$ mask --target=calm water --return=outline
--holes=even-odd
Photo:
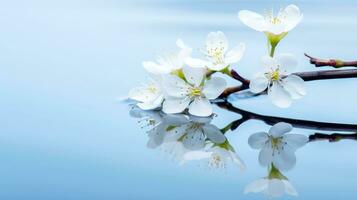
[[[138,120],[129,116],[129,105],[117,101],[118,97],[125,97],[129,89],[143,82],[146,76],[141,65],[142,60],[150,60],[164,51],[176,51],[175,42],[178,37],[197,49],[201,47],[207,32],[221,30],[226,34],[232,44],[244,41],[248,48],[239,66],[234,67],[244,76],[251,77],[259,68],[259,58],[265,53],[266,45],[264,36],[242,25],[236,16],[239,9],[250,9],[258,11],[273,7],[277,8],[287,5],[287,1],[178,1],[174,0],[166,1],[76,1],[15,0],[0,2],[0,95],[0,199],[7,199],[222,199],[267,199],[263,194],[243,194],[245,186],[254,180],[267,176],[267,170],[258,164],[258,151],[250,148],[247,141],[250,134],[268,130],[270,126],[258,119],[246,121],[235,130],[227,133],[227,138],[246,165],[245,171],[241,171],[235,166],[228,166],[224,169],[216,170],[209,169],[206,162],[194,162],[181,166],[170,155],[161,150],[147,148],[148,137]],[[280,43],[278,52],[293,52],[299,59],[299,71],[315,70],[303,56],[304,51],[320,57],[335,57],[348,60],[356,59],[357,2],[347,1],[294,1],[304,13],[304,21]],[[284,173],[299,193],[298,197],[283,196],[283,199],[356,199],[357,167],[357,143],[353,140],[342,140],[334,143],[324,141],[312,142],[297,150],[297,163],[294,168]],[[300,101],[295,101],[289,109],[280,109],[272,105],[265,96],[247,99],[231,99],[232,103],[239,108],[261,114],[331,122],[357,124],[356,87],[357,79],[311,82],[307,84],[308,95]],[[211,122],[221,129],[232,121],[240,118],[239,114],[215,107],[216,116]],[[293,128],[293,132],[308,136],[318,132],[312,129]],[[330,134],[337,131],[317,131]]]

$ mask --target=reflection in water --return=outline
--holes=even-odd
[[[150,127],[148,131],[149,140],[147,146],[152,149],[159,147],[170,154],[178,161],[182,164],[195,160],[208,160],[208,165],[213,168],[224,168],[228,162],[232,162],[236,164],[241,168],[244,168],[244,164],[235,152],[234,148],[230,144],[221,130],[214,125],[211,124],[212,117],[195,117],[190,115],[178,114],[166,114],[160,111],[146,111],[142,110],[135,106],[130,112],[131,116],[136,118],[140,118],[139,122],[145,124],[141,127]]]
[[[247,185],[244,191],[244,193],[262,193],[270,197],[279,197],[283,195],[285,193],[289,195],[295,196],[299,195],[294,187],[289,181],[278,169],[273,166],[272,164],[269,170],[268,176],[257,180]]]
[[[248,142],[251,147],[255,149],[260,149],[259,158],[259,163],[263,166],[268,168],[269,173],[267,177],[253,182],[245,188],[245,193],[255,192],[253,193],[261,192],[268,196],[275,197],[281,196],[285,193],[295,196],[297,195],[296,190],[286,177],[280,172],[283,171],[292,169],[296,164],[296,160],[295,151],[299,148],[305,145],[308,141],[308,136],[297,134],[285,134],[291,131],[293,128],[289,123],[280,122],[271,127],[268,133],[264,132],[259,132],[254,134],[249,137]]]
[[[272,126],[268,132],[260,132],[252,134],[248,139],[248,143],[251,148],[260,150],[258,158],[260,165],[266,168],[268,173],[265,177],[254,181],[246,186],[244,193],[262,193],[270,197],[279,197],[285,194],[297,197],[298,193],[283,172],[294,168],[296,164],[296,160],[295,151],[309,142],[315,141],[326,140],[335,142],[345,139],[350,139],[357,140],[357,125],[331,123],[303,120],[262,115],[239,109],[226,102],[216,103],[219,107],[235,113],[240,114],[240,118],[229,123],[225,127],[221,129],[211,123],[213,116],[207,117],[196,117],[186,114],[166,114],[161,111],[145,111],[136,106],[132,107],[130,114],[133,118],[138,118],[142,128],[146,128],[149,139],[147,146],[149,148],[154,149],[158,148],[169,154],[182,165],[192,161],[207,161],[209,168],[219,168],[224,169],[229,164],[233,164],[242,169],[246,168],[244,164],[229,141],[225,136],[226,132],[235,130],[246,121],[253,119],[262,121]],[[308,137],[300,134],[294,134],[292,131],[293,127],[316,130],[323,130],[347,132],[353,132],[353,134],[343,133],[323,134],[325,133],[316,133]]]
[[[248,141],[250,146],[255,149],[260,149],[259,158],[259,162],[261,165],[266,167],[272,165],[276,167],[280,170],[288,170],[294,167],[296,163],[296,158],[295,153],[296,149],[300,148],[308,142],[308,138],[304,135],[296,134],[285,134],[291,131],[293,127],[289,124],[282,122],[280,122],[271,127],[268,133],[264,132],[259,132],[254,134],[250,136]]]
[[[242,170],[246,167],[245,166],[243,162],[240,158],[236,153],[234,149],[230,144],[227,139],[224,143],[220,144],[216,144],[212,143],[211,144],[207,144],[204,150],[187,152],[184,156],[184,160],[182,164],[183,164],[188,161],[197,160],[201,160],[205,159],[208,160],[208,164],[210,168],[216,168],[214,169],[222,168],[226,168],[227,164],[232,163],[236,165]]]

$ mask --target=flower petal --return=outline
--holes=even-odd
[[[273,163],[276,168],[280,170],[285,171],[292,169],[296,164],[296,158],[295,153],[293,149],[286,145],[284,145],[284,149],[282,150],[278,153],[276,152],[273,157]]]
[[[259,132],[257,133],[256,133],[252,135],[248,138],[248,144],[249,144],[251,148],[255,149],[259,149],[263,148],[263,147],[269,138],[268,139],[268,134],[264,132]]]
[[[157,148],[159,146],[163,143],[165,132],[164,126],[161,124],[160,124],[156,126],[149,131],[148,132],[149,140],[147,144],[147,147],[153,149]]]
[[[220,71],[227,67],[229,65],[225,63],[220,63],[216,64],[212,63],[209,63],[207,66],[208,69],[215,71]]]
[[[189,151],[183,155],[183,162],[182,164],[186,163],[188,161],[196,160],[200,160],[210,158],[210,157],[212,153],[211,152],[201,151]]]
[[[245,10],[240,10],[238,14],[239,19],[246,25],[251,28],[257,31],[259,31],[261,32],[266,30],[266,22],[263,16],[257,13],[251,11]]]
[[[161,95],[158,90],[159,90],[160,89],[155,86],[154,85],[149,87],[154,87],[155,90],[157,90],[157,91],[152,91],[148,89],[149,86],[138,87],[134,88],[129,91],[129,95],[128,95],[130,99],[141,102],[151,102],[155,100]]]
[[[230,154],[231,157],[233,162],[242,170],[244,170],[246,167],[244,163],[240,157],[239,157],[237,153],[231,151]]]
[[[185,58],[185,63],[189,66],[195,68],[203,68],[207,67],[210,63],[207,61],[201,59],[191,58],[193,57],[189,57]]]
[[[256,93],[260,93],[267,89],[269,82],[268,78],[263,74],[257,74],[250,82],[249,87],[251,91],[251,92]]]
[[[285,192],[290,195],[294,196],[298,196],[298,194],[296,190],[292,184],[287,180],[282,180],[285,186]]]
[[[287,134],[283,136],[283,142],[286,142],[288,146],[295,150],[305,145],[308,141],[309,140],[307,136],[299,134]]]
[[[293,99],[297,99],[301,98],[306,95],[306,92],[304,84],[304,80],[298,76],[294,75],[289,75],[289,76],[283,79],[283,81],[284,89],[289,92],[291,96]]]
[[[187,96],[188,95],[190,86],[183,80],[180,78],[176,76],[172,75],[168,75],[164,77],[163,81],[163,85],[166,95],[170,96],[171,97],[182,98]]]
[[[193,102],[189,105],[189,113],[196,116],[200,116],[204,117],[209,116],[212,114],[212,106],[209,100],[205,98],[202,98],[198,97],[200,98],[195,98]]]
[[[271,57],[267,55],[266,55],[261,58],[261,63],[264,68],[264,72],[268,72],[276,70],[279,63],[278,63],[276,59]]]
[[[208,139],[214,143],[219,144],[221,144],[225,142],[226,140],[226,138],[220,130],[215,126],[211,124],[207,124],[202,127],[205,135],[206,135]]]
[[[274,105],[275,105],[282,108],[286,108],[290,106],[292,102],[292,99],[290,94],[282,87],[280,83],[274,82],[273,81],[273,85],[269,88],[268,92],[268,96]]]
[[[279,65],[279,72],[283,75],[287,75],[293,72],[295,68],[296,68],[298,63],[297,62],[296,58],[292,54],[284,53],[285,54],[280,54],[276,56],[276,59]]]
[[[216,49],[220,49],[224,55],[228,47],[228,41],[224,33],[220,31],[216,31],[218,32],[211,32],[207,35],[206,40],[206,51],[208,52]]]
[[[270,179],[269,182],[268,187],[266,191],[266,194],[273,197],[279,197],[283,195],[285,191],[285,186],[282,180],[276,179]]]
[[[276,137],[280,137],[286,133],[290,132],[293,128],[291,124],[283,122],[278,122],[280,123],[277,123],[269,129],[269,135],[270,135],[276,138]]]
[[[205,141],[205,136],[202,131],[202,129],[197,129],[193,130],[189,130],[189,131],[184,137],[182,142],[185,147],[191,150],[196,150],[201,149],[204,147]]]
[[[150,110],[160,107],[162,103],[163,99],[163,95],[159,95],[161,96],[158,96],[155,100],[146,102],[139,103],[137,104],[139,108],[143,109],[144,110]]]
[[[285,32],[285,24],[279,23],[278,24],[272,23],[268,23],[267,25],[267,29],[266,31],[275,35],[279,35]]]
[[[202,68],[184,67],[183,70],[183,72],[187,81],[191,84],[196,87],[200,86],[200,85],[202,82],[206,75],[206,69]]]
[[[205,85],[204,86],[202,91],[206,98],[211,99],[216,99],[225,89],[227,84],[224,78],[218,77],[212,77],[210,80],[206,81]]]
[[[255,181],[254,181],[246,186],[244,190],[245,195],[247,193],[257,193],[262,192],[267,189],[268,185],[268,179],[262,178],[264,179],[259,179]]]
[[[238,62],[242,57],[245,50],[245,45],[244,43],[240,43],[240,44],[233,48],[232,50],[228,51],[226,55],[225,56],[225,62],[226,64],[230,64]]]
[[[168,67],[166,67],[162,65],[160,65],[150,61],[144,61],[142,64],[146,71],[150,72],[148,73],[159,74],[167,74],[171,72],[171,69]]]
[[[260,165],[264,166],[265,167],[270,166],[273,160],[273,156],[272,158],[273,152],[273,148],[272,150],[271,145],[272,144],[269,143],[265,144],[261,151],[259,153],[259,157],[258,157]]]
[[[164,100],[163,107],[163,112],[167,113],[168,114],[180,113],[184,111],[187,107],[190,102],[190,99],[188,98],[173,98],[169,97]]]
[[[285,32],[287,32],[293,29],[298,24],[299,24],[303,17],[303,13],[302,15],[299,9],[296,5],[291,4],[285,8],[281,14],[282,18],[283,17],[285,25],[286,25]]]

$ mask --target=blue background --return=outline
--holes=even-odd
[[[304,14],[304,19],[279,45],[277,52],[293,52],[299,60],[299,71],[316,70],[303,55],[304,51],[320,57],[356,60],[357,5],[355,1],[225,1],[204,0],[198,1],[182,0],[151,1],[79,0],[48,1],[44,0],[14,0],[0,2],[0,199],[205,199],[266,199],[262,194],[243,194],[243,188],[253,180],[266,176],[266,170],[258,165],[258,152],[247,145],[249,134],[259,131],[265,131],[270,127],[258,121],[249,121],[227,136],[248,167],[243,173],[234,167],[229,167],[225,172],[208,170],[201,164],[191,164],[181,167],[162,152],[146,149],[147,136],[134,119],[129,117],[127,106],[116,99],[126,96],[129,89],[145,81],[146,75],[141,65],[142,60],[153,60],[156,56],[169,51],[176,51],[175,41],[179,37],[197,50],[202,47],[206,35],[211,31],[221,30],[226,34],[232,46],[239,42],[246,42],[247,49],[241,62],[234,68],[249,79],[259,68],[259,58],[266,53],[266,43],[264,35],[245,26],[237,19],[237,12],[241,9],[249,9],[261,12],[266,9],[283,7],[291,3],[298,5]],[[298,199],[356,199],[357,162],[355,158],[357,147],[355,141],[342,141],[338,143],[318,142],[308,144],[297,152],[298,162],[296,167],[285,174],[300,193]],[[235,101],[236,106],[260,113],[333,122],[357,123],[356,88],[357,80],[345,80],[307,82],[307,97],[296,102],[287,110],[274,107],[265,96]],[[213,120],[219,128],[240,116],[217,109],[218,117]],[[294,129],[294,133],[313,134],[313,130]]]

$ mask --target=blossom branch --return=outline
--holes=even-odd
[[[346,70],[329,70],[315,71],[303,72],[293,73],[291,74],[296,75],[300,77],[305,81],[325,80],[330,79],[351,78],[356,78],[357,76],[357,69],[348,69]],[[241,85],[227,88],[220,96],[219,98],[225,98],[229,96],[230,94],[248,89],[249,87],[249,82],[251,82],[247,79],[243,80],[245,81],[243,82],[237,78],[234,79],[241,81],[242,83]]]
[[[338,131],[357,132],[357,124],[353,124],[333,123],[323,122],[308,120],[296,119],[292,118],[278,117],[258,114],[234,107],[233,105],[227,102],[217,102],[216,105],[222,108],[235,113],[239,114],[243,117],[239,119],[232,122],[231,129],[232,131],[239,127],[243,123],[251,119],[262,121],[269,125],[273,125],[279,122],[285,122],[290,124],[295,127],[299,128],[319,130],[328,131]]]
[[[304,55],[310,59],[310,63],[315,65],[315,67],[319,67],[330,66],[335,68],[346,67],[357,67],[357,61],[344,61],[337,59],[322,59],[313,57],[305,53]]]

